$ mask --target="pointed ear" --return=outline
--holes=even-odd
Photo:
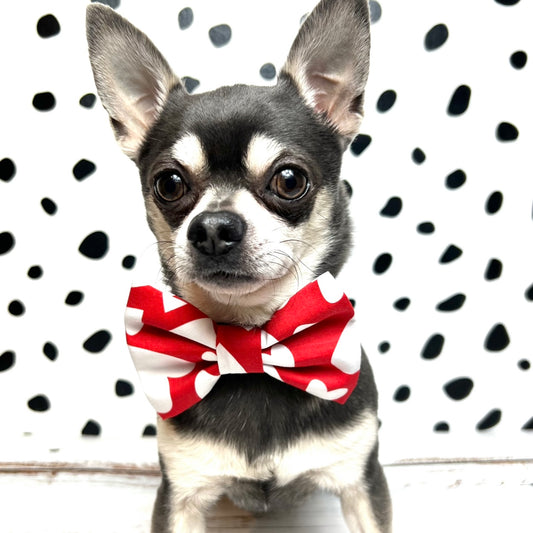
[[[370,45],[369,12],[367,0],[322,0],[305,20],[293,44],[285,65],[282,69],[280,77],[288,76],[296,86],[307,104],[339,133],[347,146],[358,132],[363,113],[362,107],[365,87],[368,75]]]
[[[87,7],[87,34],[90,60],[98,93],[105,109],[108,113],[118,142],[124,152],[131,158],[135,160],[147,132],[158,116],[171,89],[177,85],[181,86],[179,79],[174,75],[166,61],[150,40],[141,32],[112,9],[96,2]]]

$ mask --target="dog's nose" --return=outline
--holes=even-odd
[[[196,249],[203,254],[209,256],[218,256],[226,254],[236,247],[243,239],[246,229],[246,223],[240,216],[234,213],[228,211],[206,212],[199,213],[190,223],[187,234],[187,238]]]

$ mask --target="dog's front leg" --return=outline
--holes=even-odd
[[[198,487],[192,492],[190,486],[185,490],[177,484],[171,484],[164,472],[162,482],[158,490],[153,512],[151,533],[206,533],[206,515],[222,494],[223,490],[212,485],[208,487]]]
[[[369,458],[364,478],[359,483],[345,487],[340,492],[341,506],[345,521],[351,533],[392,533],[392,509],[389,491],[382,467],[377,460],[377,451]]]

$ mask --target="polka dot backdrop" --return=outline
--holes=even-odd
[[[352,299],[379,386],[383,460],[477,457],[526,457],[533,448],[533,248],[532,73],[529,57],[533,50],[529,21],[533,19],[531,2],[517,0],[473,2],[436,0],[372,1],[372,64],[362,131],[346,154],[343,175],[352,184],[356,246],[341,276]],[[84,2],[46,1],[13,3],[0,8],[2,95],[0,102],[0,420],[4,460],[156,461],[154,414],[144,396],[125,345],[122,316],[136,259],[154,240],[146,226],[136,170],[117,148],[93,85],[84,39]],[[313,8],[314,0],[263,3],[228,0],[216,2],[164,0],[155,5],[131,0],[106,1],[150,36],[192,93],[238,82],[272,84],[304,15]]]

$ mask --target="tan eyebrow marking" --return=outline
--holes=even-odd
[[[201,142],[198,137],[192,134],[187,134],[175,143],[172,149],[172,154],[178,162],[191,171],[196,174],[201,172],[207,168],[207,158]]]
[[[246,169],[254,176],[258,177],[266,173],[273,163],[283,152],[283,147],[275,140],[263,134],[255,134],[252,138],[248,146],[244,161]]]

